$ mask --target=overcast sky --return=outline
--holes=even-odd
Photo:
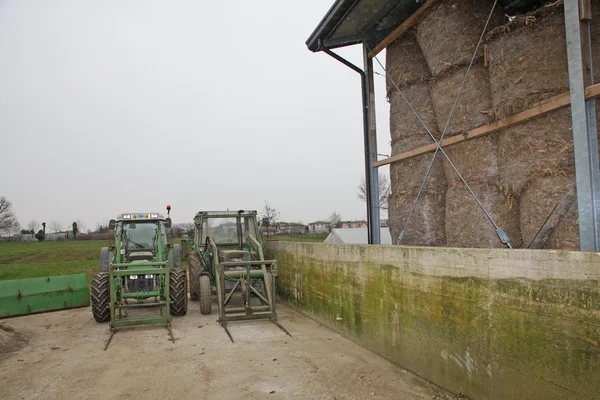
[[[8,197],[23,227],[31,219],[45,221],[60,220],[65,226],[80,218],[88,229],[123,212],[162,210],[171,203],[174,222],[190,222],[196,210],[261,209],[266,200],[281,213],[280,220],[309,222],[326,218],[335,210],[345,219],[366,218],[365,205],[357,197],[357,187],[364,170],[360,84],[359,75],[323,53],[311,53],[304,43],[334,0],[276,1],[168,1],[0,0],[0,137],[1,141],[0,196]],[[389,154],[389,127],[383,77],[376,77],[378,110],[379,152]],[[361,50],[356,46],[339,52],[362,67]]]

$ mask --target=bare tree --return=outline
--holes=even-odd
[[[9,200],[4,197],[0,197],[0,233],[4,232],[6,233],[10,233],[13,226],[17,221],[12,211],[12,205]]]
[[[331,229],[335,228],[339,228],[341,217],[339,213],[335,211],[330,215],[328,221],[330,224]]]
[[[52,220],[49,225],[50,229],[54,232],[60,232],[63,228],[62,224],[61,222],[56,220]]]
[[[265,200],[265,205],[261,213],[261,225],[267,227],[267,236],[270,236],[271,230],[271,226],[275,225],[280,214],[274,207],[271,207]]]
[[[265,200],[265,205],[262,211],[261,216],[261,222],[263,226],[271,226],[275,224],[280,214],[274,207],[271,207]]]
[[[83,221],[79,219],[78,218],[75,222],[77,223],[78,232],[85,232],[85,225]]]
[[[388,208],[388,199],[390,192],[390,182],[388,177],[385,173],[379,172],[378,177],[378,182],[379,208],[387,210]],[[364,177],[363,177],[359,186],[358,187],[358,196],[361,200],[366,202],[367,196],[366,181]]]
[[[183,223],[179,224],[183,230],[183,233],[185,233],[190,237],[194,236],[195,228],[195,227],[194,223]]]
[[[37,231],[40,224],[39,221],[35,220],[30,220],[27,224],[27,230],[31,232],[29,233],[35,234]]]

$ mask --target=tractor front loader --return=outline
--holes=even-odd
[[[101,263],[100,272],[94,276],[92,283],[91,300],[94,319],[99,322],[110,321],[110,328],[113,333],[117,327],[144,324],[163,324],[170,329],[171,315],[185,315],[187,310],[187,279],[185,270],[181,268],[181,253],[179,244],[168,244],[166,229],[171,226],[171,219],[157,213],[126,213],[109,222],[109,230],[115,231],[115,245],[101,249]],[[128,311],[137,308],[158,308],[156,315],[129,316]],[[168,214],[171,206],[167,206]]]
[[[230,211],[202,211],[197,213],[194,219],[195,229],[194,245],[190,257],[191,299],[199,301],[201,314],[209,314],[211,310],[211,299],[213,288],[216,293],[219,313],[218,321],[223,327],[233,343],[233,339],[227,327],[227,321],[258,319],[268,319],[289,335],[287,331],[278,323],[275,307],[275,281],[277,274],[277,260],[265,260],[258,228],[256,211],[247,211],[241,210],[236,212]]]

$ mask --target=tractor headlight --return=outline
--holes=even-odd
[[[150,214],[150,218],[158,218],[158,214],[154,213],[155,214]]]
[[[124,219],[131,219],[131,214],[125,214],[121,217]]]

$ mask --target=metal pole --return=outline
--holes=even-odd
[[[365,162],[366,197],[367,207],[368,237],[368,244],[379,244],[379,226],[373,230],[373,215],[376,215],[376,221],[379,224],[379,208],[373,204],[372,199],[373,194],[372,185],[372,170],[373,170],[371,154],[371,131],[369,93],[367,74],[361,69],[325,47],[323,47],[322,43],[319,39],[319,49],[350,68],[360,74],[361,78],[362,105],[363,109],[363,124],[364,140]],[[374,241],[373,232],[376,232],[377,238],[377,242]],[[363,46],[363,51],[366,58],[366,46]],[[371,213],[374,206],[376,210],[376,214]],[[374,204],[378,205],[378,201]],[[375,183],[378,183],[376,178]]]
[[[363,117],[365,121],[365,134],[365,143],[367,147],[365,156],[366,170],[366,176],[370,176],[370,181],[367,187],[367,195],[370,200],[367,211],[369,216],[368,220],[370,235],[369,240],[369,244],[381,244],[380,231],[380,199],[378,175],[378,169],[373,166],[373,162],[377,160],[376,112],[375,107],[373,61],[368,55],[369,51],[367,46],[363,43],[363,53],[365,77],[366,82],[363,87],[365,91],[367,101]]]
[[[565,0],[564,7],[570,90],[572,122],[574,145],[580,236],[580,247],[582,251],[600,251],[600,173],[599,168],[595,108],[595,100],[585,100],[585,87],[593,83],[593,74],[591,60],[589,21],[582,20],[580,16],[580,5],[578,0]]]

